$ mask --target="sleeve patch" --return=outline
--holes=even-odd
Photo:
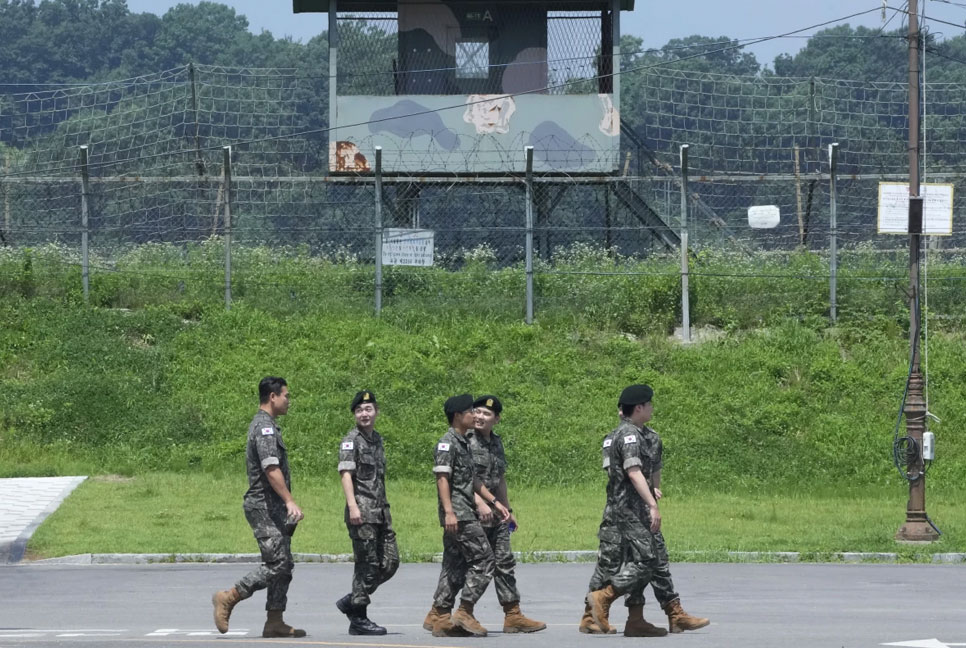
[[[637,443],[637,436],[635,435],[628,435],[623,438],[625,444],[636,443]]]
[[[354,447],[354,442],[352,441],[346,441],[341,444],[341,449],[344,450],[352,450]]]
[[[437,450],[440,451],[449,451],[450,449],[450,443],[440,442],[437,446]]]
[[[614,440],[610,438],[606,438],[603,443],[603,447],[606,448],[611,446]]]
[[[274,429],[270,427],[265,427],[267,428],[262,428],[261,433],[263,436],[267,436],[274,435]]]

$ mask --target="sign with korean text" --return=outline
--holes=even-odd
[[[420,229],[386,228],[383,232],[383,239],[382,262],[386,265],[419,266],[432,266],[434,259],[434,231]]]
[[[909,200],[909,183],[879,182],[878,214],[878,234],[908,234]],[[923,214],[922,233],[929,235],[952,235],[953,184],[920,184],[920,195],[923,199]]]

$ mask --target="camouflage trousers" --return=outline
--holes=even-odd
[[[516,585],[515,570],[515,559],[510,546],[510,532],[506,521],[493,526],[482,527],[492,549],[494,557],[494,573],[493,580],[499,603],[504,604],[516,603],[520,601],[520,595]]]
[[[589,591],[595,591],[612,584],[613,577],[620,571],[624,558],[624,551],[621,533],[616,525],[602,523],[598,531],[599,545],[597,562],[589,586]],[[629,592],[625,600],[625,605],[629,607],[645,604],[643,591],[646,583]]]
[[[679,597],[674,588],[673,581],[671,577],[669,561],[666,545],[663,535],[660,531],[654,534],[654,545],[657,556],[657,562],[651,580],[651,585],[656,598],[662,608],[672,601]]]
[[[466,521],[458,523],[458,531],[454,534],[443,532],[443,556],[440,576],[434,597],[434,605],[439,608],[452,609],[455,603],[457,594],[462,590],[461,599],[474,604],[481,598],[494,574],[494,557],[491,545],[479,521]]]
[[[285,611],[287,602],[287,593],[292,577],[294,563],[291,551],[291,537],[284,532],[283,523],[278,514],[273,516],[267,509],[246,509],[245,516],[252,529],[261,554],[262,564],[237,582],[235,586],[242,598],[248,598],[256,591],[267,588],[266,611]]]
[[[399,556],[395,533],[390,524],[369,524],[347,525],[350,538],[352,542],[354,557],[351,604],[364,607],[370,604],[370,596],[382,584],[389,580],[397,571],[399,564]]]
[[[658,552],[654,537],[647,524],[639,520],[621,520],[617,526],[620,533],[622,549],[622,564],[620,570],[611,577],[611,583],[618,594],[640,594],[642,598],[634,604],[643,604],[643,588],[651,582],[659,566]]]

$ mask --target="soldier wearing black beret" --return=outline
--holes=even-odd
[[[546,629],[546,624],[526,617],[520,610],[520,594],[516,586],[515,562],[510,543],[510,532],[516,528],[517,521],[509,504],[505,475],[507,462],[501,437],[494,431],[494,427],[500,420],[503,407],[498,397],[485,394],[474,401],[475,415],[475,430],[469,437],[477,475],[510,513],[509,520],[503,521],[493,516],[487,503],[477,495],[477,506],[481,513],[483,528],[494,554],[495,562],[494,583],[499,601],[505,612],[503,633],[529,633]]]
[[[624,561],[617,573],[608,574],[606,586],[589,593],[586,600],[595,624],[604,632],[610,631],[608,611],[612,603],[623,594],[628,594],[629,617],[625,630],[626,636],[663,636],[668,632],[643,620],[643,589],[649,582],[669,621],[669,631],[674,632],[697,629],[708,625],[710,620],[689,615],[682,609],[671,579],[665,541],[660,531],[661,519],[657,502],[663,496],[659,488],[663,451],[661,439],[654,430],[646,426],[653,414],[653,389],[647,385],[635,384],[623,389],[618,404],[621,414],[621,423],[605,441],[605,466],[608,473],[608,507],[619,535]]]
[[[382,438],[373,427],[379,412],[375,394],[368,389],[356,393],[349,405],[357,424],[343,438],[340,445],[338,469],[346,501],[345,521],[353,547],[354,557],[354,571],[351,592],[337,601],[336,605],[350,620],[349,633],[353,635],[385,635],[387,630],[368,619],[367,611],[371,594],[394,575],[399,565],[399,555],[385,488],[386,461]]]
[[[509,513],[477,476],[468,437],[472,432],[474,421],[473,397],[468,393],[446,399],[443,410],[451,427],[436,445],[434,466],[438,495],[438,512],[440,524],[444,529],[441,571],[432,607],[422,625],[436,636],[485,636],[488,632],[473,615],[475,604],[483,594],[493,576],[494,564],[493,552],[481,525],[474,498],[478,494],[505,522],[509,517]],[[461,591],[460,609],[451,614],[457,593]]]

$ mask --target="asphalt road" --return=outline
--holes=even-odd
[[[237,606],[232,617],[231,635],[220,635],[213,629],[210,596],[214,590],[228,587],[251,566],[242,564],[202,565],[94,566],[17,565],[0,567],[0,648],[55,646],[237,646],[261,644],[405,648],[491,645],[560,648],[636,641],[682,648],[720,646],[759,648],[870,647],[893,643],[930,648],[966,644],[966,567],[958,565],[674,564],[671,568],[686,611],[713,619],[711,625],[697,632],[647,639],[580,635],[575,628],[582,611],[582,598],[593,566],[586,564],[525,564],[517,567],[525,614],[549,623],[548,630],[532,635],[502,635],[502,613],[491,586],[477,608],[477,618],[491,630],[490,637],[477,639],[434,638],[420,626],[429,606],[440,566],[433,564],[403,564],[395,577],[375,594],[369,616],[391,632],[385,637],[350,637],[345,618],[335,609],[334,601],[349,590],[352,564],[299,564],[289,594],[288,623],[307,629],[308,637],[290,640],[262,639],[264,592]],[[665,621],[658,607],[650,598],[644,616],[655,623]],[[616,605],[611,620],[622,625],[626,612]]]

